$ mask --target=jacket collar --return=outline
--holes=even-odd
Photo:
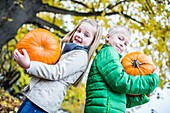
[[[116,48],[113,47],[108,44],[104,44],[103,47],[103,48],[107,47],[111,47],[112,48],[116,51],[117,51]],[[117,52],[118,53],[120,58],[122,58],[122,55]]]
[[[80,46],[74,43],[66,43],[63,50],[62,49],[62,54],[64,54],[73,50],[83,50],[87,52],[87,54],[89,50],[89,46]]]

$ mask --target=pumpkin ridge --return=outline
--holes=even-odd
[[[146,76],[153,72],[155,68],[154,64],[151,59],[147,58],[149,57],[143,53],[139,52],[132,52],[127,54],[122,58],[122,62],[121,62],[123,66],[126,73],[131,75],[134,76]],[[133,65],[133,62],[138,62],[136,61],[140,62],[137,68],[133,68],[135,67],[131,65]],[[133,96],[139,95],[141,94],[129,94]],[[131,59],[130,61],[128,60]]]
[[[53,59],[50,59],[50,57],[48,57],[48,58],[50,62],[53,62],[54,63],[54,61],[53,60],[54,58]],[[52,54],[49,54],[49,56],[53,56]],[[47,55],[48,56],[48,54]],[[54,55],[55,56],[55,55]]]
[[[35,40],[35,42],[37,42],[38,45],[42,45],[41,41],[40,41],[41,39],[37,36],[37,33],[34,32],[33,30],[31,33],[32,33],[33,36],[35,37],[31,39]],[[41,34],[40,35],[41,35]],[[43,38],[43,37],[42,37]],[[35,38],[35,39],[34,39]]]
[[[128,72],[130,70],[129,68],[133,69],[133,68],[137,67],[136,69],[140,68],[139,69],[140,72],[139,74],[137,70],[137,72],[134,72],[136,71],[129,73],[135,76],[137,73],[137,75],[141,75],[140,73],[150,73],[154,71],[154,65],[152,61],[147,57],[148,56],[140,52],[132,52],[127,54],[122,58],[122,62],[121,62],[126,72],[128,68]],[[133,62],[141,62],[136,65],[134,65]],[[145,72],[142,72],[142,68],[144,71]],[[145,70],[145,69],[149,71],[148,72],[146,71]],[[129,66],[130,65],[132,66]]]
[[[31,61],[38,61],[43,62],[49,64],[53,64],[58,61],[59,58],[61,53],[60,46],[60,42],[59,44],[58,38],[56,38],[54,34],[47,30],[45,29],[40,28],[32,30],[25,35],[24,36],[24,37],[19,40],[17,45],[16,46],[20,53],[22,53],[21,49],[23,48],[26,49],[27,52],[29,56]]]

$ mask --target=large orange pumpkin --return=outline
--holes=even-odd
[[[45,29],[39,28],[38,29],[32,30],[26,34],[23,38],[20,39],[16,46],[16,47],[19,51],[19,52],[23,54],[22,51],[23,47],[27,51],[31,61],[38,61],[43,62],[48,64],[52,64],[56,63],[59,58],[61,53],[60,48],[60,46],[58,38],[54,36],[51,32]]]
[[[143,53],[139,52],[133,52],[126,54],[122,59],[122,61],[121,61],[126,73],[130,74],[134,76],[139,75],[143,75],[143,76],[147,75],[151,73],[155,70],[155,67],[151,59],[147,58],[149,57]],[[127,94],[131,96],[136,96],[140,94]]]
[[[147,75],[153,72],[155,68],[155,67],[151,59],[147,58],[149,57],[143,53],[139,52],[133,52],[126,54],[122,59],[122,61],[121,61],[124,68],[126,72],[127,73],[135,76],[138,75]]]

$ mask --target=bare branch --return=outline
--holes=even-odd
[[[61,33],[66,34],[68,32],[63,29],[61,29],[61,28],[40,18],[37,17],[35,17],[32,22],[31,22],[30,23],[33,23],[42,27],[45,27],[43,25],[56,29],[55,30],[59,30]],[[28,23],[29,23],[29,22]]]
[[[144,24],[143,23],[139,21],[134,18],[132,18],[132,17],[128,15],[123,13],[122,11],[121,13],[124,17],[132,20],[142,25],[143,27]]]
[[[92,16],[101,16],[101,15],[103,11],[89,12],[85,13],[79,12],[72,10],[72,11],[60,8],[47,5],[45,6],[47,7],[43,7],[45,8],[40,11],[47,11],[55,13],[66,14],[77,16],[87,16],[85,17]],[[130,16],[125,14],[122,12],[122,15],[126,18],[130,19],[142,25],[144,24],[139,21],[135,19]],[[106,13],[107,16],[111,15],[115,15],[120,13],[118,12],[112,12],[110,13]],[[123,0],[125,1],[121,1],[114,5],[114,7],[119,4],[124,3],[122,2],[126,2],[129,0]]]
[[[123,13],[122,11],[121,14],[122,15],[126,18],[130,19],[142,25],[143,25],[143,23],[135,19],[128,15]],[[110,13],[106,13],[107,16],[113,15],[117,15],[115,14],[120,15],[120,13],[118,12],[112,12]]]
[[[85,4],[84,4],[81,2],[74,0],[69,0],[75,3],[79,4],[87,8],[90,8]]]
[[[47,5],[40,10],[41,11],[51,12],[54,13],[65,14],[66,15],[67,14],[77,16],[100,16],[101,12],[89,12],[85,13],[79,12],[73,10],[69,10],[61,8],[51,6]],[[98,14],[95,14],[96,13]]]
[[[151,6],[150,5],[147,0],[145,0],[147,4],[145,4],[149,7],[147,7],[149,12],[150,12],[154,15],[155,15],[154,11],[153,11]]]
[[[123,1],[118,2],[114,5],[111,4],[111,3],[106,7],[109,9],[111,9],[119,5],[120,4],[127,2],[129,1],[127,0],[125,0]]]

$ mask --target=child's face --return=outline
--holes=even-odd
[[[129,43],[130,39],[131,38],[126,36],[122,33],[117,33],[111,36],[109,34],[106,36],[106,40],[110,46],[111,45],[113,47],[115,47],[117,49],[118,53],[122,53],[126,48],[126,47]]]
[[[77,45],[84,46],[89,46],[92,42],[94,38],[95,31],[95,27],[94,27],[90,24],[86,22],[83,22],[77,29],[74,34],[72,39],[73,43],[76,43]]]

